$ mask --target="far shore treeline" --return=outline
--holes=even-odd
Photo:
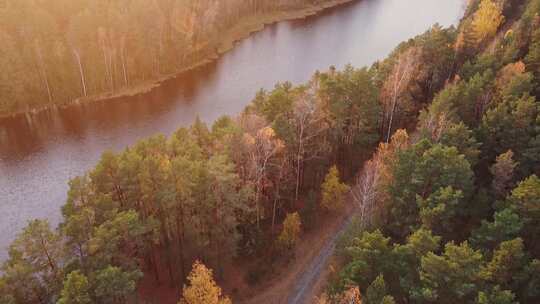
[[[138,91],[160,79],[201,63],[217,55],[218,48],[226,47],[267,22],[276,22],[285,15],[324,4],[340,2],[334,0],[126,0],[1,0],[0,5],[0,106],[0,116],[37,110],[57,105],[63,105],[78,99],[101,98],[117,94]]]

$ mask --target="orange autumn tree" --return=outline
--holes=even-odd
[[[183,297],[179,304],[232,304],[232,301],[227,297],[222,295],[222,290],[216,283],[213,277],[213,272],[200,262],[196,261],[193,265],[193,269],[187,278],[191,286],[184,286],[183,293]]]

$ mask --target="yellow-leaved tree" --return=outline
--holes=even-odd
[[[358,287],[351,287],[340,294],[335,295],[334,297],[330,298],[325,293],[316,299],[315,304],[329,304],[333,303],[338,304],[362,304],[362,296]]]
[[[301,230],[301,220],[298,212],[297,212],[287,214],[287,215],[283,224],[283,228],[278,238],[278,243],[284,248],[289,250],[293,248],[296,244],[299,238]]]
[[[474,34],[477,43],[485,42],[489,38],[495,36],[499,27],[504,21],[504,17],[502,14],[502,8],[495,3],[491,0],[482,0],[480,4],[479,8],[474,15],[473,22],[472,22]]]
[[[222,295],[222,290],[216,283],[213,277],[213,272],[200,262],[196,261],[193,265],[192,270],[188,277],[189,282],[189,286],[184,286],[183,293],[183,297],[179,304],[232,304],[232,301],[227,297]]]
[[[339,172],[336,166],[330,168],[321,187],[322,193],[322,199],[321,204],[322,208],[328,211],[335,211],[340,209],[343,207],[346,193],[351,189],[344,183],[340,182]]]

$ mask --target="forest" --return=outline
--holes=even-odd
[[[196,65],[215,56],[223,41],[223,37],[245,35],[246,27],[267,15],[304,8],[331,0],[229,0],[225,1],[207,0],[53,0],[2,0],[0,7],[0,71],[0,116],[36,110],[99,96],[105,97],[132,90]],[[240,37],[230,37],[230,42]]]
[[[180,128],[170,136],[156,135],[118,153],[104,152],[98,164],[86,174],[71,180],[62,222],[56,229],[43,220],[32,220],[10,247],[8,260],[1,266],[0,304],[52,303],[71,304],[112,303],[152,303],[139,292],[149,282],[177,289],[179,304],[228,304],[235,300],[218,286],[232,260],[256,260],[247,270],[246,280],[254,287],[268,277],[274,265],[300,258],[293,254],[304,233],[353,204],[355,219],[338,244],[334,267],[325,293],[316,301],[320,304],[461,303],[492,304],[539,303],[540,295],[540,203],[540,0],[471,0],[458,27],[443,28],[437,24],[424,33],[399,45],[387,58],[368,67],[335,69],[315,73],[307,84],[277,83],[273,90],[260,90],[247,108],[236,117],[222,117],[209,126],[198,119],[190,128]]]
[[[451,64],[439,66],[434,62],[421,61],[413,75],[428,75],[427,81],[408,79],[399,63],[415,62],[411,58],[430,51],[436,44],[429,42],[428,47],[423,43],[434,39],[435,29],[402,45],[393,69],[403,85],[394,91],[399,93],[397,110],[403,112],[416,102],[423,87],[433,88],[434,71],[445,71],[439,67],[449,67],[450,74],[443,74],[444,86],[436,86],[436,94],[420,109],[413,107],[415,127],[396,131],[390,139],[380,145],[370,160],[366,162],[352,190],[355,201],[359,203],[360,216],[342,239],[337,253],[340,269],[334,274],[327,291],[318,303],[449,303],[508,304],[540,302],[540,248],[538,244],[540,217],[540,102],[540,1],[500,1],[483,0],[471,2],[459,28],[446,30],[454,50],[436,50],[437,54],[447,54]],[[426,73],[417,69],[426,65],[437,68]]]

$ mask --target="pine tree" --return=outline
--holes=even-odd
[[[392,296],[389,296],[384,278],[382,275],[379,275],[370,285],[367,289],[366,294],[367,301],[365,302],[368,304],[387,304],[395,302]]]
[[[473,249],[465,242],[458,246],[453,243],[446,244],[443,255],[437,255],[431,252],[421,258],[421,263],[420,274],[422,290],[420,294],[420,300],[429,302],[445,304],[457,303],[455,301],[471,301],[477,296],[480,280],[479,273],[481,268],[483,256],[480,252]]]
[[[477,304],[517,304],[520,302],[515,301],[516,296],[511,291],[507,290],[501,290],[500,286],[496,286],[489,291],[483,291],[479,292],[476,301]]]
[[[510,206],[517,209],[517,211],[524,223],[524,228],[522,234],[530,250],[540,255],[540,246],[537,241],[537,237],[540,232],[540,179],[536,175],[532,175],[520,183],[512,192],[508,199]]]
[[[524,250],[524,244],[522,238],[518,238],[511,240],[502,242],[494,252],[491,261],[481,270],[480,275],[487,281],[504,289],[513,290],[517,290],[520,284],[521,275],[527,263]]]
[[[513,160],[514,153],[510,150],[496,157],[496,162],[490,169],[490,171],[493,176],[492,187],[498,197],[505,197],[508,192],[512,187],[512,179],[514,174],[514,170],[518,164]]]
[[[82,274],[78,271],[74,271],[69,274],[64,282],[64,286],[57,304],[90,304],[94,302],[90,298],[88,278]]]
[[[138,280],[142,277],[143,273],[137,270],[129,271],[122,270],[121,268],[113,266],[109,266],[96,272],[96,285],[94,290],[98,303],[108,304],[125,303],[133,294],[135,292]]]
[[[62,282],[63,270],[61,266],[63,251],[61,240],[59,235],[51,230],[50,226],[47,221],[41,220],[33,220],[27,225],[23,231],[11,245],[9,249],[9,258],[4,264],[2,269],[6,282],[10,285],[13,294],[18,303],[32,303],[48,301],[58,294],[61,288]]]
[[[481,226],[472,232],[470,239],[471,243],[475,248],[484,250],[484,252],[494,250],[499,243],[516,238],[520,233],[523,227],[523,222],[515,211],[509,207],[503,210],[496,212],[493,217],[493,221],[482,220]]]

